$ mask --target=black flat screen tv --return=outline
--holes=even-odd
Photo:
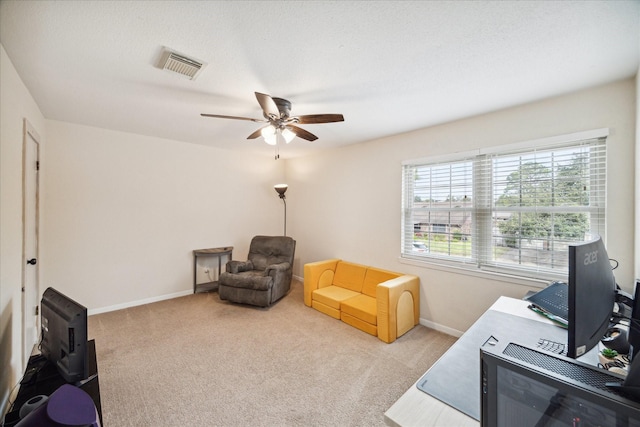
[[[88,377],[87,352],[87,308],[50,287],[44,292],[41,302],[41,332],[40,351],[57,369],[61,376],[69,383],[80,382]]]
[[[581,356],[598,344],[609,327],[614,308],[616,289],[616,282],[605,246],[600,236],[596,236],[593,240],[581,243],[569,245],[568,298],[568,323],[567,356],[573,358]]]

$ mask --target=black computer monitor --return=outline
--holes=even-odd
[[[40,348],[42,355],[55,365],[61,376],[69,383],[75,383],[88,378],[87,351],[87,309],[80,304],[51,287],[44,292],[41,302],[41,337]]]
[[[567,357],[577,358],[596,346],[609,327],[614,308],[616,288],[616,283],[607,252],[601,237],[597,236],[590,241],[569,245],[568,311],[568,340]]]

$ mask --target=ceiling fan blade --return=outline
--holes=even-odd
[[[319,138],[315,135],[299,127],[291,125],[287,125],[286,128],[290,130],[291,132],[295,133],[297,137],[304,139],[308,141],[314,141]]]
[[[248,136],[247,139],[255,139],[261,136],[261,132],[264,127],[260,128]]]
[[[336,122],[341,122],[345,120],[342,114],[314,114],[312,115],[305,115],[297,116],[296,119],[297,123],[302,124],[316,124]]]
[[[255,92],[255,95],[266,117],[273,117],[277,119],[280,118],[280,112],[277,106],[272,97],[266,94]]]
[[[226,119],[243,120],[261,123],[266,122],[266,120],[262,119],[257,119],[242,117],[234,116],[222,115],[210,114],[206,114],[202,113],[201,116],[205,117],[222,118]]]

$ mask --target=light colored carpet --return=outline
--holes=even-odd
[[[198,294],[112,312],[89,316],[89,336],[96,341],[103,419],[105,427],[140,426],[384,426],[383,414],[456,340],[452,337],[419,325],[392,344],[387,344],[374,337],[303,305],[302,283],[294,281],[291,292],[271,308],[261,309],[220,301],[217,293]]]

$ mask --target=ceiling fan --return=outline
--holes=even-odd
[[[298,124],[318,124],[344,121],[343,114],[315,114],[309,115],[291,116],[290,112],[291,108],[291,102],[285,99],[275,97],[255,91],[255,95],[263,111],[264,119],[258,119],[234,116],[211,114],[200,114],[204,117],[209,117],[251,121],[259,123],[268,123],[267,125],[257,130],[248,136],[247,139],[254,139],[262,135],[266,142],[271,145],[277,145],[277,136],[279,132],[288,144],[293,138],[298,137],[308,141],[314,141],[319,138],[315,135],[295,125]]]

